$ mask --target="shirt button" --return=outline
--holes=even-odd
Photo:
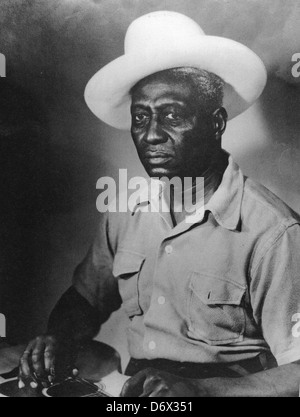
[[[165,304],[166,300],[164,296],[160,296],[158,299],[158,304],[162,305]]]
[[[167,245],[165,248],[165,252],[168,254],[171,254],[173,251],[173,247],[171,245]]]
[[[151,350],[155,350],[156,348],[156,343],[154,341],[150,341],[152,342],[149,342],[149,349]]]

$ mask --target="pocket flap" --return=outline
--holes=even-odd
[[[222,278],[217,277],[213,275],[205,274],[197,272],[192,272],[192,275],[189,286],[190,288],[201,301],[208,305],[221,304],[240,305],[246,290],[246,287],[240,284],[233,281]]]
[[[140,271],[143,262],[145,258],[145,256],[141,254],[124,250],[119,250],[116,254],[114,259],[113,266],[113,275],[116,277],[136,273]]]

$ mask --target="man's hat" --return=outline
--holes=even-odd
[[[224,104],[230,119],[235,117],[250,107],[261,94],[266,84],[267,76],[265,66],[259,57],[252,51],[241,43],[223,37],[207,36],[196,22],[184,15],[175,12],[165,11],[160,11],[147,14],[135,20],[128,28],[125,39],[125,54],[105,66],[93,76],[87,85],[85,92],[85,99],[92,112],[104,122],[118,129],[130,130],[131,124],[130,108],[131,104],[130,90],[140,80],[150,75],[163,70],[180,67],[191,67],[203,69],[217,75],[225,81]]]

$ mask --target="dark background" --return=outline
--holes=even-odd
[[[225,36],[244,43],[260,55],[267,67],[269,75],[268,85],[260,101],[247,112],[230,123],[224,139],[224,147],[231,152],[247,174],[262,182],[300,213],[300,146],[299,142],[300,108],[299,79],[291,77],[292,55],[300,51],[300,9],[298,0],[144,0],[105,0],[99,1],[76,0],[0,0],[0,52],[7,56],[7,78],[0,78],[0,255],[0,312],[6,314],[8,321],[8,338],[15,343],[31,337],[44,330],[47,317],[57,298],[70,284],[73,270],[84,255],[93,237],[98,215],[95,204],[97,195],[96,182],[99,177],[105,175],[117,176],[119,168],[128,168],[130,175],[143,174],[128,133],[117,131],[103,124],[88,111],[83,98],[84,87],[91,76],[102,66],[123,53],[123,41],[126,28],[134,18],[150,11],[165,9],[183,12],[198,21],[207,34]],[[104,331],[104,337],[114,343],[119,341],[120,316],[114,316]]]

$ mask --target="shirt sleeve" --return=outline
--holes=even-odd
[[[276,358],[278,365],[282,365],[300,360],[300,243],[300,227],[297,222],[284,230],[270,242],[268,247],[252,278],[250,289],[250,294],[254,317],[261,329],[265,340],[269,346],[272,353]]]
[[[73,285],[78,292],[94,307],[98,309],[100,313],[102,321],[107,320],[111,313],[116,310],[121,306],[121,300],[118,288],[118,284],[116,278],[112,275],[113,257],[109,236],[109,219],[107,214],[103,214],[101,218],[95,239],[86,257],[83,261],[77,268],[74,274],[73,281]]]

